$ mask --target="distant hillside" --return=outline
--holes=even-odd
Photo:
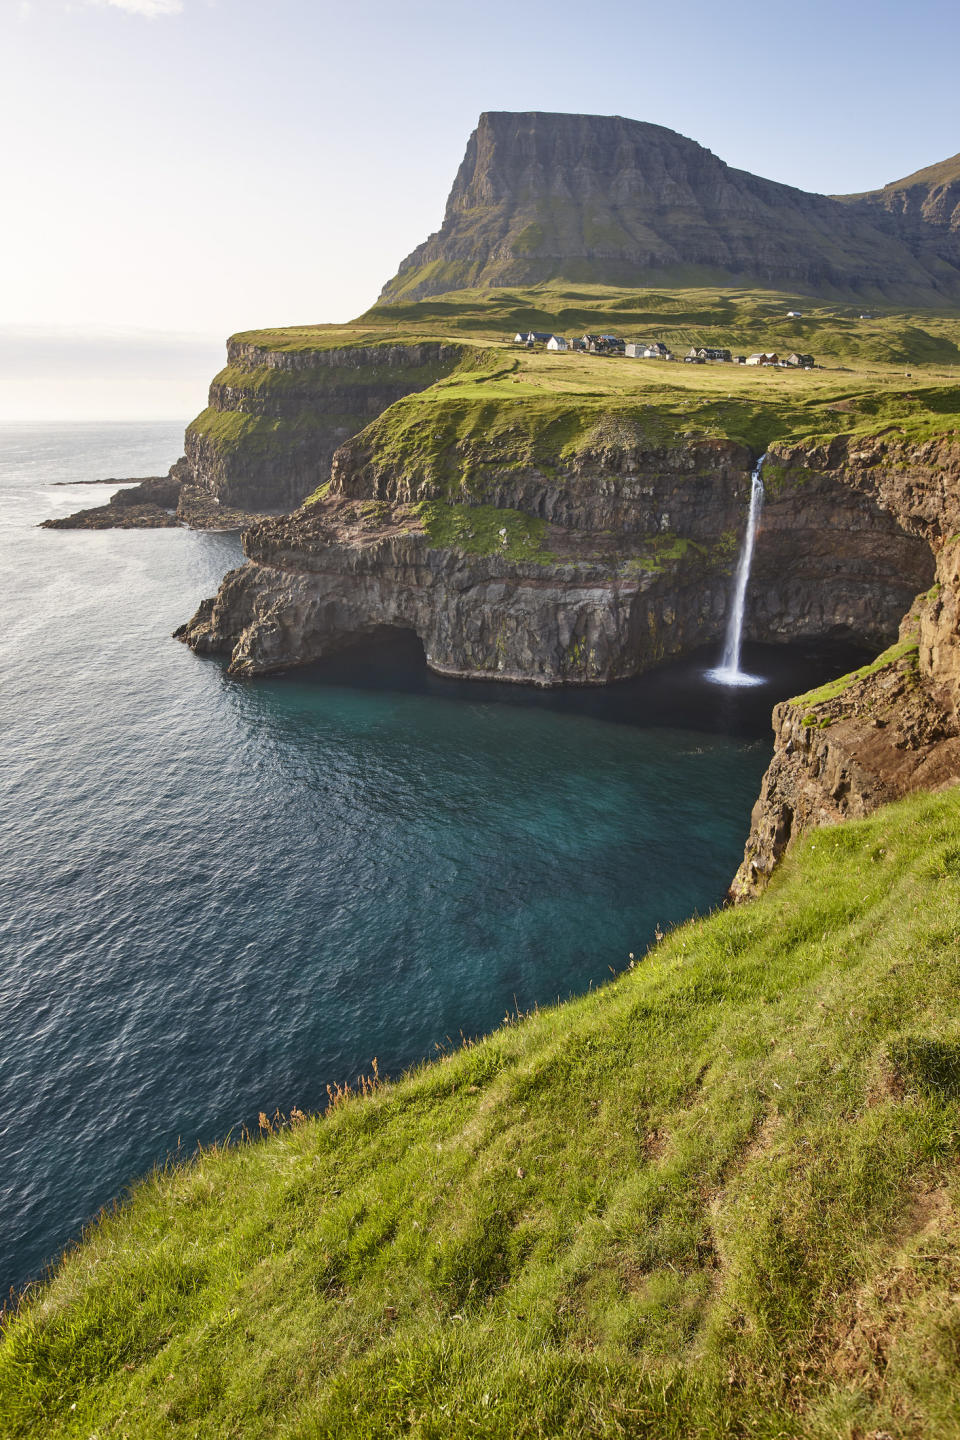
[[[890,182],[879,190],[853,195],[833,197],[848,204],[865,204],[960,236],[960,153],[949,159],[917,171],[902,179]]]
[[[834,197],[811,194],[731,168],[703,146],[663,127],[614,116],[492,112],[481,115],[450,194],[442,227],[407,258],[382,293],[382,300],[414,299],[467,288],[539,284],[552,279],[618,285],[785,285],[829,298],[852,297],[932,306],[960,302],[960,161],[945,162],[873,195]]]
[[[884,230],[890,236],[903,241],[917,258],[932,268],[945,263],[954,267],[960,266],[960,153],[947,160],[920,170],[900,180],[891,182],[879,190],[851,196],[837,197],[855,213]]]

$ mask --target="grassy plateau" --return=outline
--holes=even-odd
[[[349,326],[311,326],[249,333],[233,338],[257,347],[257,364],[232,363],[213,383],[235,399],[206,410],[190,428],[218,451],[243,453],[262,462],[287,438],[295,444],[353,415],[355,428],[362,428],[360,392],[398,373],[395,365],[305,365],[311,352],[356,350],[438,339],[459,347],[433,366],[411,362],[410,381],[416,392],[386,409],[376,423],[376,441],[386,458],[429,469],[460,464],[456,446],[483,444],[521,464],[557,465],[618,426],[651,446],[674,446],[696,438],[735,440],[759,454],[773,441],[824,438],[840,433],[896,432],[919,439],[960,423],[960,317],[942,312],[888,312],[864,318],[851,306],[822,304],[775,292],[691,290],[662,294],[588,285],[579,290],[548,284],[531,291],[462,292],[435,300],[377,306]],[[813,353],[819,367],[808,371],[711,364],[701,366],[527,349],[512,344],[513,334],[530,328],[572,336],[605,330],[627,339],[662,340],[680,357],[693,345],[711,345],[745,355],[758,350]],[[293,368],[260,363],[263,351],[289,358]],[[786,317],[793,307],[803,312],[799,320]]]

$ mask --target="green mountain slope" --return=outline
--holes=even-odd
[[[543,1013],[507,1018],[501,1030],[393,1084],[368,1083],[364,1098],[337,1096],[329,1114],[152,1176],[119,1212],[106,1216],[8,1323],[0,1347],[0,1432],[5,1436],[464,1436],[835,1437],[960,1435],[960,1013],[960,793],[906,801],[860,824],[815,832],[789,855],[760,902],[686,924],[602,991]]]
[[[694,141],[664,127],[615,116],[526,112],[487,112],[480,117],[451,190],[441,228],[413,251],[382,291],[384,300],[416,299],[468,288],[535,285],[549,280],[612,285],[676,287],[730,285],[793,288],[825,298],[854,297],[926,305],[955,303],[960,294],[960,247],[950,235],[945,243],[930,244],[926,211],[908,225],[870,203],[809,193],[732,168]]]

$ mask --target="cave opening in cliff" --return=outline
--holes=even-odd
[[[428,673],[424,646],[414,630],[403,626],[380,625],[348,637],[331,653],[308,667],[314,678],[325,682],[381,688],[420,686]]]

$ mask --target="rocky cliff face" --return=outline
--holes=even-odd
[[[623,677],[713,638],[722,626],[735,526],[749,481],[749,454],[736,445],[720,444],[710,473],[705,450],[646,456],[642,471],[635,456],[619,456],[599,485],[580,472],[566,493],[564,483],[534,472],[472,473],[472,483],[437,500],[437,485],[405,477],[402,467],[377,459],[362,435],[336,454],[329,492],[293,515],[259,526],[243,537],[250,564],[228,575],[216,599],[205,603],[180,636],[199,652],[229,655],[231,673],[250,675],[309,662],[388,626],[418,634],[429,664],[440,673],[490,677],[536,684],[595,683]],[[670,526],[682,491],[690,522],[683,536]],[[431,533],[431,518],[458,526],[454,541]]]
[[[864,816],[876,807],[916,789],[955,783],[960,773],[960,443],[955,435],[912,446],[879,438],[868,443],[839,439],[826,446],[781,451],[773,458],[786,477],[831,477],[853,494],[872,497],[903,530],[926,540],[935,564],[934,584],[915,599],[901,624],[899,642],[875,663],[829,686],[778,706],[774,713],[775,751],[754,810],[744,860],[731,889],[735,898],[747,898],[763,887],[792,838],[811,827]]]
[[[195,650],[228,656],[232,673],[250,675],[308,662],[386,626],[408,629],[420,636],[430,666],[443,673],[495,677],[546,685],[602,682],[626,676],[720,638],[725,624],[732,570],[746,516],[753,456],[730,441],[696,441],[672,448],[615,443],[586,449],[554,470],[515,466],[506,453],[499,468],[487,449],[482,465],[461,445],[459,478],[430,479],[377,450],[374,426],[336,453],[328,492],[295,514],[260,525],[244,536],[250,564],[232,573],[180,634]],[[904,606],[932,571],[928,550],[869,497],[855,497],[828,474],[805,484],[800,500],[785,475],[769,502],[757,549],[758,580],[752,602],[751,637],[772,640],[829,634],[890,641]]]
[[[853,196],[837,197],[889,234],[905,238],[914,254],[934,261],[941,260],[955,266],[960,265],[960,154],[939,164],[924,169],[875,191]]]
[[[733,169],[697,143],[662,127],[613,116],[494,112],[481,115],[451,191],[442,227],[403,262],[397,275],[384,287],[383,300],[412,299],[463,288],[535,284],[553,278],[621,285],[730,283],[804,287],[824,295],[888,296],[930,305],[960,295],[960,247],[927,245],[928,214],[921,210],[918,227],[876,207],[811,194]]]
[[[455,368],[466,354],[464,347],[440,342],[389,343],[302,349],[272,349],[236,339],[228,345],[228,365],[211,383],[208,408],[189,426],[186,435],[186,459],[195,487],[224,505],[243,510],[289,510],[329,478],[331,460],[338,446],[400,397],[428,387]]]

